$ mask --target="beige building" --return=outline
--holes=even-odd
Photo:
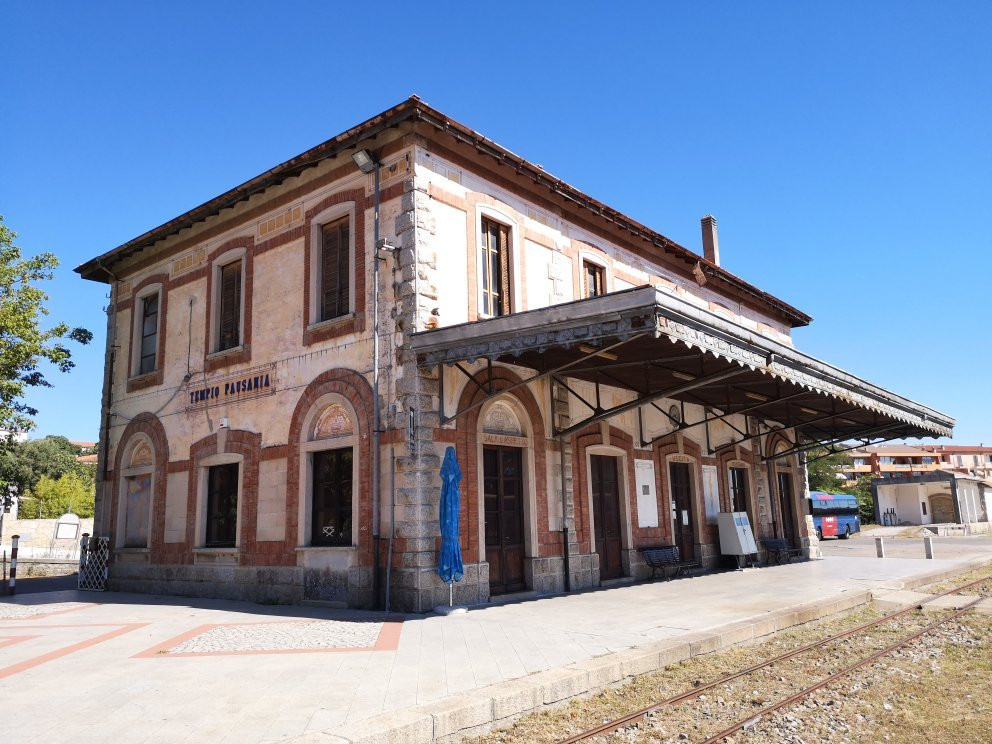
[[[950,435],[954,420],[805,355],[794,347],[790,331],[811,318],[720,267],[715,220],[704,218],[701,256],[590,197],[414,97],[178,217],[78,267],[80,275],[111,286],[96,525],[112,546],[111,587],[126,589],[284,601],[312,600],[423,611],[448,598],[437,574],[439,469],[446,447],[454,447],[462,470],[460,539],[466,574],[454,589],[457,602],[478,602],[500,593],[576,590],[648,574],[638,547],[677,544],[684,559],[712,565],[719,561],[718,512],[746,511],[759,539],[777,536],[808,548],[803,453],[811,447],[858,440]]]
[[[876,478],[885,478],[903,476],[917,476],[938,471],[952,472],[975,477],[981,480],[992,480],[992,447],[976,446],[924,444],[914,446],[902,445],[873,446],[855,449],[850,452],[851,464],[840,469],[850,480],[866,475],[871,475]]]

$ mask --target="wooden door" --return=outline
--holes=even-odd
[[[694,517],[692,484],[689,464],[673,462],[670,465],[670,482],[671,494],[675,512],[672,517],[673,521],[673,537],[675,544],[679,549],[681,559],[685,561],[694,560]]]
[[[599,555],[600,579],[616,578],[623,575],[621,548],[620,490],[617,462],[618,458],[609,456],[590,455],[594,532],[596,551]]]
[[[780,508],[779,511],[782,524],[782,528],[781,536],[794,546],[794,538],[795,534],[793,512],[793,505],[792,482],[791,472],[777,472],[777,488]]]
[[[502,594],[525,589],[524,568],[525,549],[524,544],[523,479],[521,450],[517,448],[499,447],[485,447],[483,452],[484,466],[484,488],[486,559],[489,564],[490,594]]]

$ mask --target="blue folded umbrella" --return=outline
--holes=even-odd
[[[459,541],[460,509],[460,498],[459,485],[462,475],[457,460],[454,447],[449,446],[446,450],[440,473],[442,481],[440,505],[440,530],[442,539],[437,571],[440,578],[447,583],[461,580],[463,576],[463,564]]]

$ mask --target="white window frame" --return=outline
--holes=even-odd
[[[309,285],[309,329],[333,324],[355,316],[356,302],[356,284],[355,280],[356,268],[356,204],[352,200],[330,206],[313,217],[310,226],[310,253],[308,257],[310,278]],[[324,225],[335,221],[345,216],[349,217],[349,301],[348,312],[340,316],[324,320],[320,318],[321,259],[322,249],[322,229]]]
[[[603,269],[604,286],[603,287],[603,294],[607,294],[613,291],[613,279],[610,267],[609,262],[601,256],[586,250],[580,250],[578,257],[579,285],[580,299],[587,299],[583,289],[585,278],[585,263],[589,263]]]
[[[159,352],[162,329],[162,303],[164,291],[163,286],[159,281],[141,289],[139,293],[134,296],[132,306],[131,350],[129,368],[129,378],[136,378],[154,374],[162,368],[163,361],[160,357]],[[156,320],[156,356],[154,369],[145,373],[140,373],[141,346],[143,322],[144,299],[156,294],[158,295],[158,310]]]

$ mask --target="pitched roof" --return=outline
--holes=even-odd
[[[589,210],[595,217],[614,224],[651,244],[665,253],[698,268],[704,277],[729,286],[749,297],[754,302],[773,311],[793,326],[807,325],[813,318],[653,230],[598,201],[534,164],[426,104],[418,96],[412,96],[399,104],[147,232],[78,266],[75,270],[86,279],[107,282],[112,278],[110,269],[114,262],[127,258],[252,196],[299,174],[327,158],[357,147],[359,143],[407,121],[424,122],[504,164],[551,191],[576,207]]]

